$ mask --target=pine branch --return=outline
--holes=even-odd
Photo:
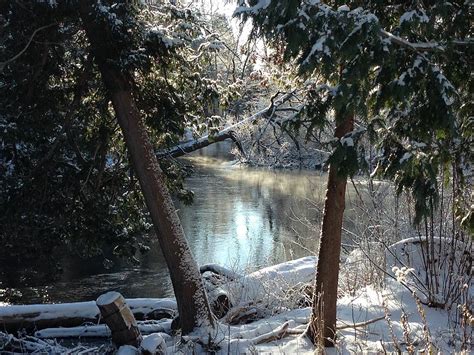
[[[446,49],[446,45],[438,42],[410,42],[402,38],[382,29],[380,29],[379,33],[384,36],[390,39],[392,43],[407,47],[417,51],[443,51]],[[448,42],[457,45],[474,45],[474,39],[469,38],[462,40],[453,40]]]

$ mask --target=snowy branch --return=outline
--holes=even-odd
[[[407,47],[417,51],[444,51],[447,45],[436,42],[410,42],[402,38],[380,28],[380,34],[388,38],[392,43]],[[453,40],[448,42],[457,45],[470,45],[474,44],[474,41],[469,38],[464,40]]]
[[[171,148],[166,149],[156,152],[158,158],[169,157],[178,157],[191,152],[201,149],[214,143],[228,139],[232,139],[240,150],[245,155],[239,141],[237,139],[234,130],[240,126],[253,121],[261,117],[274,114],[275,110],[294,96],[295,92],[294,90],[283,95],[275,101],[273,98],[271,104],[264,109],[259,111],[253,115],[246,118],[221,130],[217,133],[212,135],[206,135],[200,138],[188,141]]]

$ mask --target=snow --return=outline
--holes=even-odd
[[[397,280],[411,289],[423,302],[428,303],[434,301],[441,304],[445,304],[446,309],[452,305],[446,302],[446,292],[452,293],[461,288],[464,283],[470,283],[472,250],[472,246],[460,240],[455,240],[448,238],[433,237],[429,240],[423,236],[404,239],[390,246],[386,259],[387,269],[391,270]],[[439,285],[432,288],[426,287],[424,280],[429,278],[433,280]],[[442,286],[449,283],[454,274],[456,278],[457,287],[454,285],[446,289]],[[472,298],[473,294],[471,289],[467,297]],[[432,246],[432,250],[428,250],[428,241]],[[425,272],[429,264],[430,272]],[[432,252],[437,254],[433,256],[430,256]]]
[[[400,86],[405,86],[405,80],[407,73],[408,72],[403,72],[397,80],[397,84]]]
[[[160,40],[166,48],[171,48],[179,46],[185,42],[177,36],[179,35],[173,31],[169,28],[161,25],[156,26],[152,26],[148,28],[148,34],[151,38],[156,37],[160,39]]]
[[[456,91],[454,87],[444,74],[441,71],[439,67],[435,65],[431,67],[432,72],[436,77],[437,80],[440,85],[440,93],[446,105],[449,106],[453,104],[455,100],[454,95]]]
[[[350,137],[342,137],[340,140],[340,141],[343,147],[344,146],[348,147],[352,147],[354,146],[354,142],[352,137],[348,136]]]
[[[166,348],[166,344],[165,341],[161,335],[162,334],[156,333],[154,333],[143,337],[140,347],[142,351],[148,354],[156,354],[157,352],[162,353],[163,348]]]
[[[57,7],[58,3],[57,5],[57,0],[38,0],[39,3],[45,3],[49,6],[53,8],[56,7]]]
[[[136,354],[140,351],[152,353],[158,348],[158,353],[188,353],[205,354],[205,350],[201,345],[211,339],[218,345],[217,354],[241,353],[302,354],[313,354],[315,350],[308,338],[304,334],[311,312],[309,307],[293,306],[285,300],[285,295],[294,285],[311,283],[314,277],[316,259],[313,255],[303,258],[264,268],[229,283],[228,291],[236,291],[232,296],[242,306],[248,301],[253,301],[253,307],[257,309],[269,304],[275,307],[277,299],[281,303],[278,312],[268,313],[262,318],[247,324],[234,325],[227,323],[225,318],[221,319],[213,329],[198,329],[193,333],[182,337],[170,335],[171,319],[158,321],[138,322],[141,334],[151,334],[144,337],[140,349],[129,347],[121,347],[118,353],[127,354]],[[367,285],[338,298],[338,328],[337,353],[366,353],[407,351],[407,345],[412,345],[417,352],[434,345],[433,352],[451,353],[459,349],[460,339],[456,332],[461,332],[451,327],[449,310],[430,308],[422,305],[405,286],[411,276],[420,271],[420,258],[416,256],[415,250],[421,238],[407,238],[391,246],[386,257],[388,271],[395,273],[394,278],[387,277],[383,288],[378,285]],[[83,337],[100,336],[107,336],[108,330],[105,325],[91,325],[75,329],[59,328],[37,332],[36,337],[63,337],[68,333]],[[28,346],[46,349],[49,343],[38,343],[38,338],[36,343],[24,343]],[[356,249],[345,262],[349,262],[359,254]],[[401,257],[404,261],[403,266],[399,261]],[[164,299],[163,304],[171,301]]]
[[[25,305],[0,305],[0,319],[5,322],[20,316],[31,322],[36,322],[40,320],[63,318],[73,318],[98,319],[100,313],[95,301],[87,302],[65,303],[59,304],[47,304]],[[169,310],[170,314],[177,310],[177,305],[175,300],[171,298],[153,299],[155,298],[137,298],[135,299],[127,299],[126,302],[134,313],[138,313],[147,314],[154,310]]]
[[[340,12],[350,11],[350,9],[347,5],[343,5],[339,7],[338,7],[337,11]]]
[[[240,6],[236,8],[232,16],[236,16],[245,13],[250,13],[257,14],[261,11],[265,9],[270,5],[271,1],[272,0],[258,0],[258,2],[254,5],[249,7],[247,3],[246,6]]]
[[[231,280],[234,279],[238,279],[243,277],[243,276],[227,268],[221,266],[217,264],[205,264],[200,266],[200,271],[202,274],[207,271],[212,271],[226,277]]]
[[[120,293],[114,291],[110,291],[98,297],[97,301],[96,299],[96,304],[99,306],[107,305],[113,303],[113,302],[121,297],[122,297]]]
[[[244,304],[254,301],[261,301],[265,306],[269,307],[277,303],[281,302],[281,298],[285,292],[302,284],[313,281],[317,258],[313,256],[309,256],[295,260],[279,264],[265,268],[245,276],[237,280],[222,285],[222,289],[228,293],[231,303],[235,306]],[[266,296],[262,299],[262,294]]]
[[[412,154],[408,152],[405,152],[401,159],[399,160],[399,164],[403,164],[405,162],[409,159],[411,158]]]
[[[317,52],[321,52],[329,56],[331,54],[329,48],[325,45],[323,44],[327,41],[327,36],[323,35],[314,43],[310,52],[307,56],[303,61],[303,64],[308,64],[309,62],[312,58]]]
[[[421,10],[413,10],[406,12],[400,17],[400,22],[399,20],[400,25],[401,25],[406,22],[411,22],[415,20],[419,21],[421,23],[425,23],[429,22],[429,18],[424,10],[420,9]]]
[[[122,345],[117,351],[116,355],[136,355],[140,354],[140,353],[136,347],[129,345]]]
[[[99,311],[94,301],[88,302],[44,305],[37,304],[35,305],[9,305],[0,308],[0,317],[3,319],[25,314],[31,314],[31,316],[27,318],[33,322],[42,319],[53,319],[63,317],[66,313],[69,317],[90,318],[94,318],[98,315]]]
[[[58,328],[47,328],[35,332],[35,337],[43,339],[52,338],[87,338],[110,337],[110,329],[104,324],[98,324],[96,325],[85,325],[76,327]],[[161,319],[163,320],[143,321],[138,321],[137,324],[138,328],[142,334],[150,334],[159,332],[162,333],[166,333],[171,332],[171,319]]]

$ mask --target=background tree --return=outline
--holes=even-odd
[[[413,193],[416,207],[415,224],[427,218],[438,200],[438,172],[449,171],[457,186],[462,186],[464,174],[460,172],[469,163],[472,125],[467,108],[472,105],[469,95],[472,90],[471,70],[473,45],[470,21],[472,7],[467,2],[459,1],[452,2],[436,1],[426,5],[422,2],[395,2],[325,1],[240,1],[235,13],[243,19],[251,19],[258,34],[272,40],[275,46],[283,46],[283,60],[296,64],[298,77],[312,80],[307,82],[307,103],[304,114],[296,125],[310,119],[313,128],[334,127],[333,152],[328,161],[330,165],[313,302],[313,314],[307,332],[314,343],[322,332],[327,346],[331,346],[335,337],[337,286],[339,264],[342,220],[346,179],[367,165],[364,154],[359,154],[358,141],[364,131],[378,145],[377,174],[394,180],[399,192],[408,189]],[[466,202],[459,198],[459,211],[466,211]]]
[[[187,334],[197,326],[213,326],[214,321],[197,264],[194,259],[185,238],[184,232],[167,187],[164,175],[160,167],[143,122],[133,96],[133,78],[130,71],[120,66],[122,57],[130,55],[127,38],[121,43],[114,34],[113,25],[117,23],[117,19],[126,25],[134,25],[134,8],[125,3],[116,5],[114,10],[105,8],[94,0],[81,2],[79,9],[84,28],[93,49],[93,54],[111,101],[120,126],[150,214],[162,250],[169,269],[180,317],[180,323],[183,334]],[[110,16],[118,13],[123,15],[119,17]]]
[[[3,243],[0,258],[10,264],[19,259],[23,262],[30,256],[36,258],[39,250],[49,254],[59,248],[84,256],[102,255],[105,249],[113,249],[115,253],[134,259],[138,249],[146,250],[147,238],[142,234],[151,227],[135,175],[129,163],[127,152],[99,73],[90,55],[90,49],[73,6],[60,2],[51,6],[46,2],[25,1],[15,3],[2,1],[0,10],[2,23],[0,88],[1,94],[0,122],[1,126],[0,165],[0,237]],[[198,134],[213,126],[216,120],[204,111],[217,99],[222,106],[229,100],[220,82],[200,69],[214,49],[207,44],[218,41],[200,32],[207,23],[191,10],[182,11],[174,6],[155,6],[137,11],[140,24],[133,28],[130,40],[137,42],[128,58],[121,58],[123,66],[134,71],[134,95],[141,113],[147,124],[153,145],[158,149],[175,145],[181,138],[186,127]],[[167,185],[175,195],[187,201],[192,200],[192,192],[183,189],[184,166],[175,160],[161,160],[161,167],[168,178]],[[117,20],[114,28],[119,34],[126,30],[116,13]]]
[[[217,40],[203,34],[202,27],[206,25],[189,9],[182,10],[172,5],[155,5],[151,8],[144,8],[133,2],[42,2],[2,2],[3,40],[2,46],[1,99],[2,140],[0,162],[2,185],[1,224],[0,235],[8,250],[22,252],[22,245],[33,242],[32,252],[50,254],[49,248],[66,245],[78,253],[87,255],[100,253],[105,244],[111,243],[116,251],[134,257],[137,246],[143,248],[139,239],[130,238],[151,227],[143,202],[152,212],[152,219],[170,270],[180,311],[182,329],[185,334],[198,325],[212,325],[213,321],[197,267],[187,247],[168,189],[189,200],[190,194],[183,191],[179,165],[172,161],[162,161],[160,169],[154,156],[154,148],[163,148],[177,143],[187,126],[199,131],[213,127],[213,118],[207,115],[209,106],[221,103],[218,81],[200,74],[201,61],[215,48],[208,44]],[[145,199],[139,194],[138,181],[145,192]],[[129,165],[128,153],[134,163]]]

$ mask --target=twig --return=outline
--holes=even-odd
[[[379,317],[362,322],[350,324],[345,324],[336,328],[337,330],[341,330],[350,328],[354,328],[366,326],[373,323],[377,322],[377,321],[385,319],[385,315]]]
[[[250,340],[252,344],[256,345],[269,342],[276,340],[278,340],[289,334],[287,331],[289,326],[289,322],[285,322],[284,324],[274,330],[270,332],[256,337]]]
[[[9,63],[15,60],[21,56],[28,48],[33,40],[33,39],[37,33],[47,28],[57,25],[57,23],[54,23],[47,25],[37,28],[32,34],[29,40],[24,48],[14,56],[6,61],[0,62],[0,72],[4,70],[2,69]]]

